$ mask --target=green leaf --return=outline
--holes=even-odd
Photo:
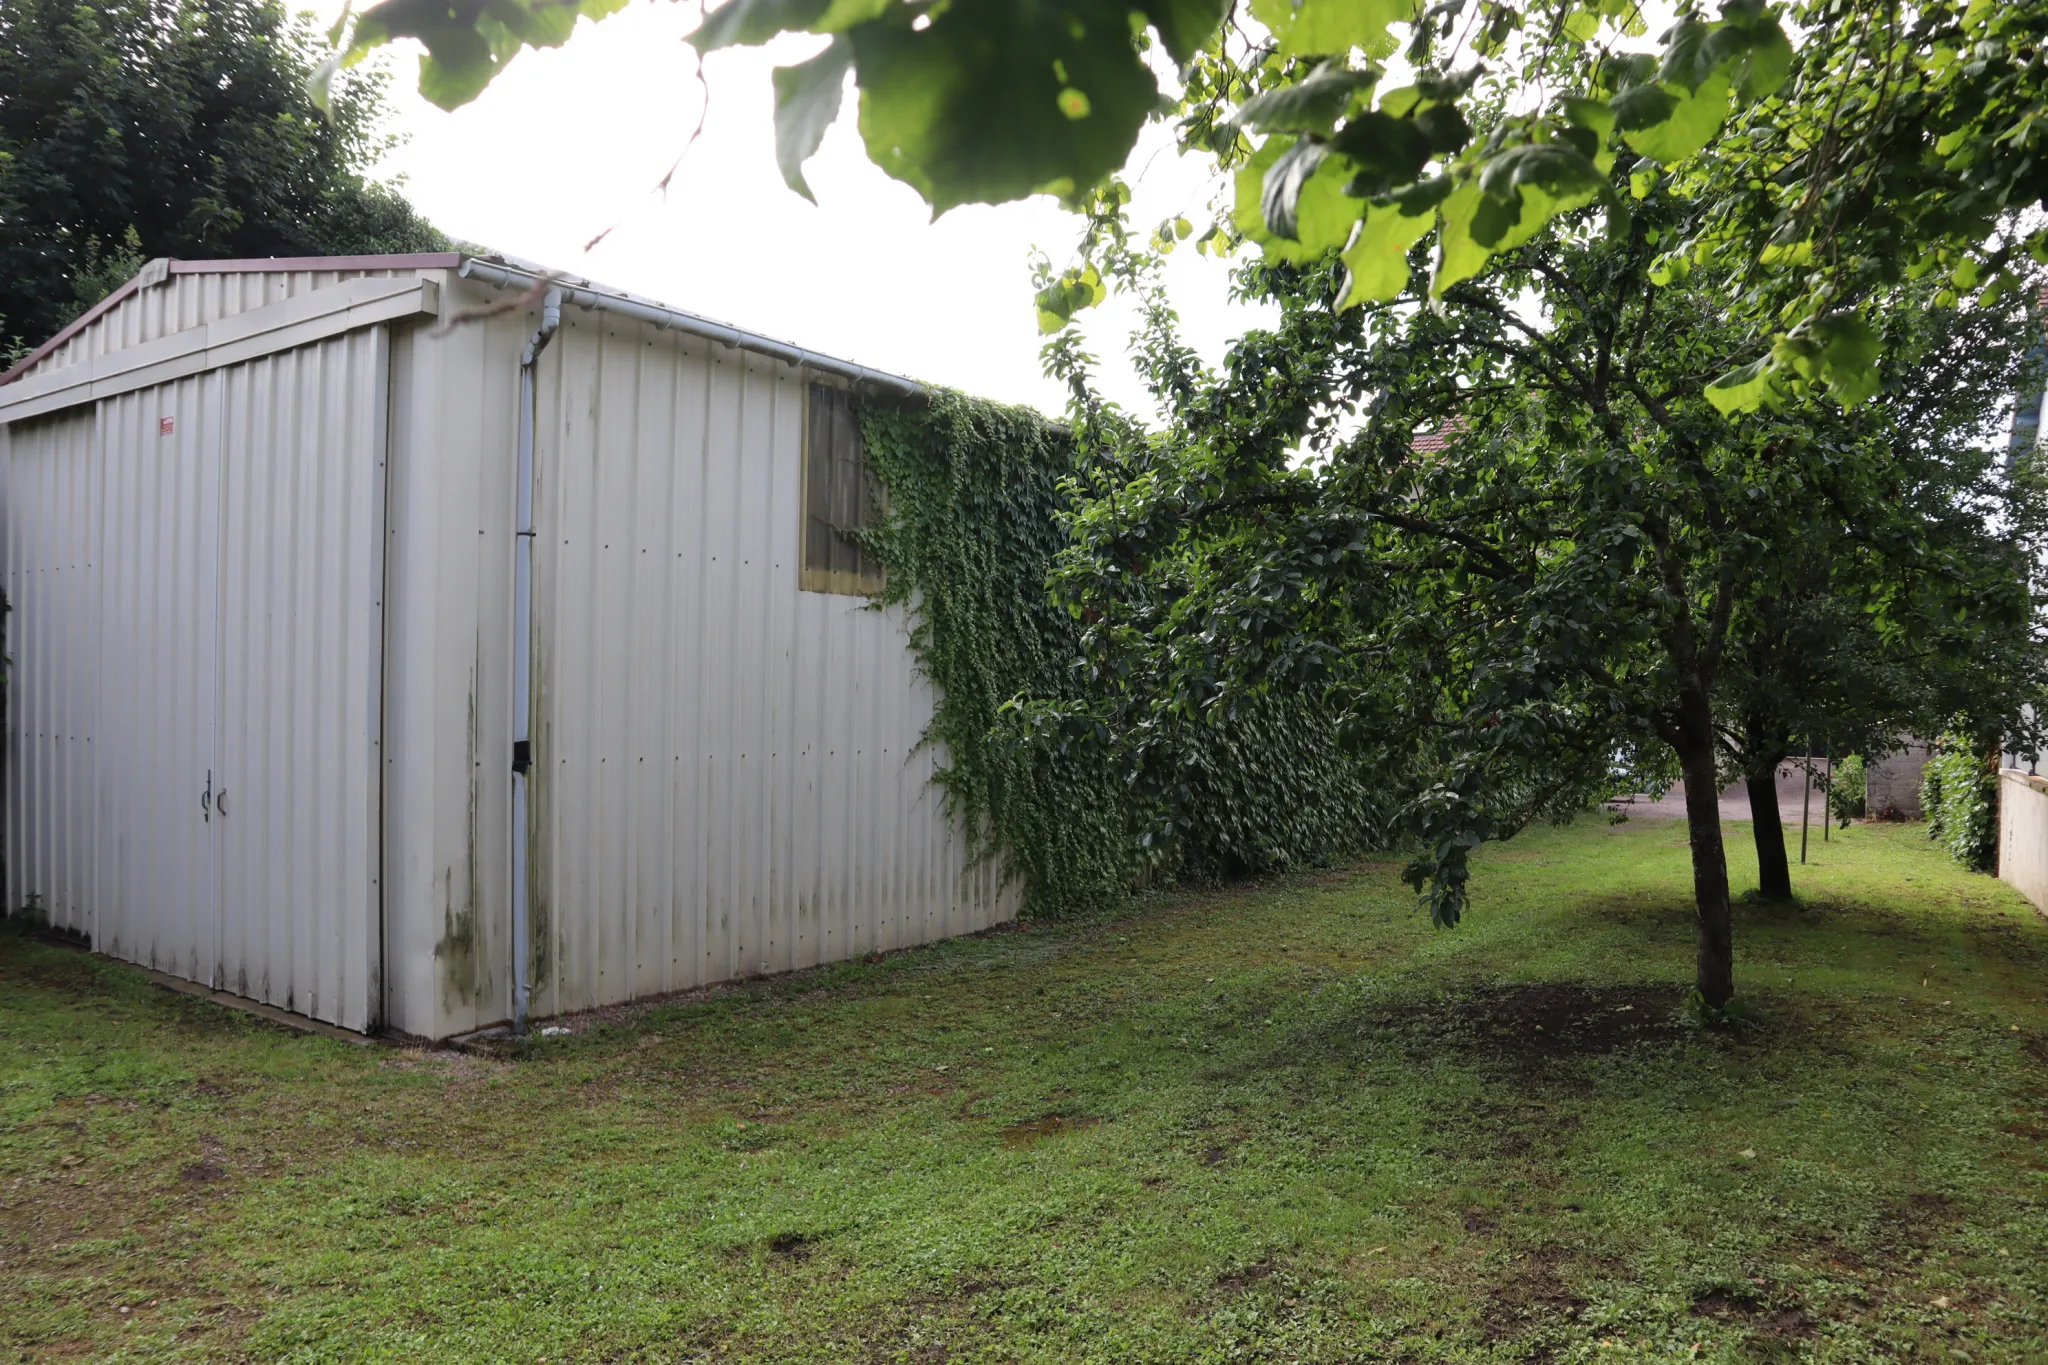
[[[1437,216],[1426,208],[1414,213],[1406,212],[1401,204],[1386,202],[1369,206],[1354,238],[1341,257],[1347,268],[1347,280],[1339,311],[1367,301],[1388,301],[1396,298],[1407,285],[1411,273],[1407,258],[1408,249],[1434,228]]]
[[[1149,18],[1163,44],[1176,62],[1184,65],[1214,37],[1228,8],[1228,0],[1149,0],[1137,8]]]
[[[1414,181],[1428,162],[1431,148],[1428,134],[1411,119],[1396,118],[1374,109],[1355,116],[1331,139],[1331,146],[1358,167],[1358,178],[1351,191],[1361,197],[1384,193],[1396,186]]]
[[[1416,113],[1411,121],[1424,136],[1430,152],[1441,155],[1451,155],[1461,150],[1471,139],[1471,129],[1458,107],[1453,104],[1434,104]]]
[[[1687,91],[1694,91],[1720,68],[1720,54],[1711,50],[1709,41],[1714,35],[1714,25],[1688,17],[1679,20],[1665,35],[1665,52],[1656,77],[1660,83]]]
[[[1246,102],[1237,117],[1238,124],[1265,132],[1329,132],[1359,92],[1369,91],[1379,76],[1377,72],[1348,70],[1331,61],[1321,64],[1302,81],[1265,92]]]
[[[1107,290],[1096,268],[1092,266],[1069,269],[1035,296],[1041,334],[1051,334],[1062,330],[1077,312],[1100,303],[1107,296]]]
[[[815,198],[802,173],[802,165],[816,152],[828,127],[836,120],[843,102],[845,83],[852,61],[852,45],[844,36],[835,36],[824,51],[806,62],[775,69],[772,76],[776,102],[775,119],[777,164],[790,188],[815,203]]]
[[[702,54],[733,45],[759,45],[786,31],[840,33],[881,16],[891,0],[728,0],[716,9],[685,39]]]
[[[1523,185],[1519,191],[1519,212],[1512,223],[1491,246],[1495,253],[1508,251],[1530,240],[1555,217],[1586,206],[1598,198],[1603,187],[1602,183],[1554,192],[1538,184]]]
[[[1809,342],[1792,353],[1793,367],[1805,378],[1823,384],[1843,408],[1853,407],[1876,394],[1881,386],[1876,364],[1882,348],[1880,336],[1866,321],[1852,313],[1840,312],[1819,316],[1804,326]]]
[[[1386,198],[1400,207],[1408,215],[1429,215],[1448,198],[1456,186],[1451,175],[1446,174],[1400,188]]]
[[[1565,118],[1574,125],[1591,130],[1603,142],[1615,128],[1617,116],[1615,110],[1610,104],[1584,96],[1568,96],[1559,102]]]
[[[1610,242],[1625,242],[1629,237],[1633,227],[1633,215],[1625,202],[1617,196],[1609,198],[1605,226],[1605,235]]]
[[[1506,251],[1529,240],[1554,217],[1593,202],[1606,188],[1606,178],[1589,158],[1563,142],[1523,144],[1498,154],[1482,167],[1478,181],[1488,200],[1476,211],[1471,232],[1476,242],[1494,252]]]
[[[1612,112],[1614,126],[1625,134],[1633,131],[1657,127],[1669,119],[1678,106],[1679,98],[1654,82],[1628,86],[1609,101],[1608,106]]]
[[[1744,104],[1753,104],[1768,94],[1774,94],[1792,73],[1792,43],[1776,20],[1766,20],[1754,30],[1755,40],[1735,65],[1735,98]]]
[[[1689,254],[1682,249],[1661,255],[1652,262],[1649,271],[1649,277],[1653,284],[1663,287],[1683,283],[1691,274],[1692,264]]]
[[[1124,162],[1146,117],[1158,106],[1158,85],[1128,36],[1127,10],[1101,0],[1084,0],[1066,9],[961,0],[950,7],[913,16],[907,11],[850,30],[860,102],[860,126],[871,158],[887,173],[915,187],[938,213],[965,202],[999,203],[1046,191],[1072,202]],[[1085,115],[1077,117],[1078,104],[1068,90],[1086,97]],[[912,28],[912,17],[932,17],[926,28]],[[1099,37],[1112,31],[1126,36],[1113,43]]]
[[[1475,65],[1460,72],[1441,74],[1426,72],[1418,74],[1415,87],[1424,99],[1435,102],[1451,102],[1462,98],[1467,94],[1483,73],[1483,66]]]
[[[1268,231],[1277,237],[1298,241],[1297,204],[1303,186],[1314,175],[1327,154],[1325,145],[1305,137],[1299,139],[1280,156],[1266,172],[1261,187],[1261,212]]]
[[[1563,27],[1564,33],[1575,42],[1582,44],[1590,41],[1597,36],[1600,26],[1600,16],[1596,13],[1583,9],[1575,10],[1566,17]]]
[[[1514,191],[1534,185],[1560,198],[1591,190],[1595,194],[1606,185],[1605,178],[1589,158],[1564,142],[1527,143],[1504,150],[1487,161],[1480,170],[1479,183],[1488,194],[1506,200]]]
[[[1390,54],[1395,46],[1387,28],[1393,23],[1411,21],[1415,16],[1414,0],[1251,0],[1251,14],[1271,31],[1283,56],[1338,55],[1357,47],[1376,57]]]
[[[1378,112],[1393,118],[1405,119],[1424,102],[1425,97],[1419,87],[1410,85],[1389,89],[1381,94],[1378,104]]]
[[[1454,285],[1477,274],[1493,253],[1492,249],[1474,240],[1472,232],[1474,220],[1485,197],[1476,180],[1468,182],[1451,193],[1441,205],[1441,230],[1437,260],[1430,287],[1432,297],[1440,297]]]
[[[1660,122],[1623,129],[1623,139],[1640,154],[1669,166],[1698,152],[1711,141],[1726,119],[1730,104],[1730,86],[1727,76],[1718,72],[1706,78],[1696,90],[1683,93],[1665,90],[1677,96],[1669,114]],[[1625,124],[1628,120],[1618,109],[1618,122]]]
[[[1727,22],[1715,26],[1705,46],[1705,57],[1730,75],[1739,103],[1748,105],[1776,91],[1789,73],[1794,50],[1779,24],[1759,5],[1729,4],[1722,9]]]
[[[1283,137],[1269,138],[1235,174],[1233,223],[1241,235],[1259,244],[1267,257],[1297,263],[1311,261],[1347,241],[1364,205],[1343,192],[1352,168],[1343,157],[1323,153],[1297,183],[1292,204],[1294,238],[1278,235],[1268,224],[1265,206],[1269,174],[1285,156],[1295,153],[1296,145]],[[1293,175],[1302,168],[1299,163],[1285,175]]]
[[[1607,64],[1605,69],[1610,83],[1608,87],[1619,92],[1638,86],[1655,83],[1658,64],[1655,56],[1645,53],[1616,54]]]
[[[414,38],[427,49],[420,60],[419,90],[422,96],[443,109],[455,109],[475,98],[523,47],[556,47],[568,38],[580,18],[601,19],[623,8],[627,0],[495,0],[453,4],[448,0],[386,0],[363,11],[354,26],[343,65],[351,65],[375,48],[401,38]]]
[[[1522,144],[1495,155],[1482,169],[1479,177],[1452,193],[1443,204],[1443,231],[1431,293],[1438,298],[1453,285],[1478,273],[1490,257],[1528,242],[1553,218],[1593,202],[1607,190],[1606,178],[1592,161],[1565,143]]]
[[[1772,358],[1768,356],[1721,376],[1708,385],[1705,395],[1712,406],[1725,416],[1757,411],[1767,403],[1774,403],[1776,386]]]

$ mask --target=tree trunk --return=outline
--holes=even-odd
[[[1776,783],[1777,766],[1775,762],[1762,776],[1751,774],[1746,777],[1746,786],[1751,806],[1753,833],[1759,872],[1759,891],[1762,898],[1769,900],[1789,900],[1792,894],[1786,845]]]
[[[1733,998],[1732,925],[1725,854],[1720,823],[1718,776],[1709,709],[1703,693],[1686,704],[1678,750],[1683,778],[1695,889],[1697,937],[1696,987],[1708,1006],[1721,1008]]]

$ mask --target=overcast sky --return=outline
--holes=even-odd
[[[402,48],[394,63],[395,130],[409,140],[384,167],[431,220],[450,234],[844,358],[989,397],[1058,411],[1065,395],[1041,375],[1028,258],[1033,246],[1068,264],[1080,224],[1049,199],[955,209],[934,223],[918,195],[868,163],[854,124],[853,96],[806,174],[820,204],[814,207],[784,187],[773,159],[771,67],[808,57],[823,40],[789,35],[766,49],[729,49],[706,60],[711,103],[703,134],[687,154],[663,202],[650,192],[687,141],[703,100],[682,35],[695,25],[697,7],[664,0],[639,0],[597,25],[585,22],[561,50],[522,53],[479,99],[451,115],[416,95],[416,57]],[[1172,257],[1172,288],[1190,340],[1212,363],[1257,314],[1228,302],[1227,267],[1186,247]],[[1209,167],[1178,158],[1162,137],[1150,132],[1133,156],[1134,223],[1146,227],[1182,211],[1198,221],[1212,193]],[[1089,317],[1088,332],[1112,398],[1150,408],[1120,358],[1132,315],[1109,305]],[[584,243],[615,222],[620,226],[588,254]],[[322,0],[323,24],[339,12],[339,0]]]

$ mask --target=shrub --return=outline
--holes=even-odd
[[[1957,862],[1973,871],[1995,871],[1998,827],[1997,776],[1977,745],[1965,736],[1952,734],[1940,737],[1924,769],[1921,791],[1922,805],[1927,817],[1929,838],[1941,843]]]
[[[1828,807],[1845,828],[1852,818],[1862,818],[1865,814],[1867,791],[1867,775],[1864,759],[1856,754],[1841,759],[1834,765],[1829,785]]]

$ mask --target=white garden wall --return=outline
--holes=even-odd
[[[2029,775],[2016,769],[2006,769],[1999,774],[2000,820],[1998,877],[2017,888],[2038,908],[2048,913],[2048,779]]]

